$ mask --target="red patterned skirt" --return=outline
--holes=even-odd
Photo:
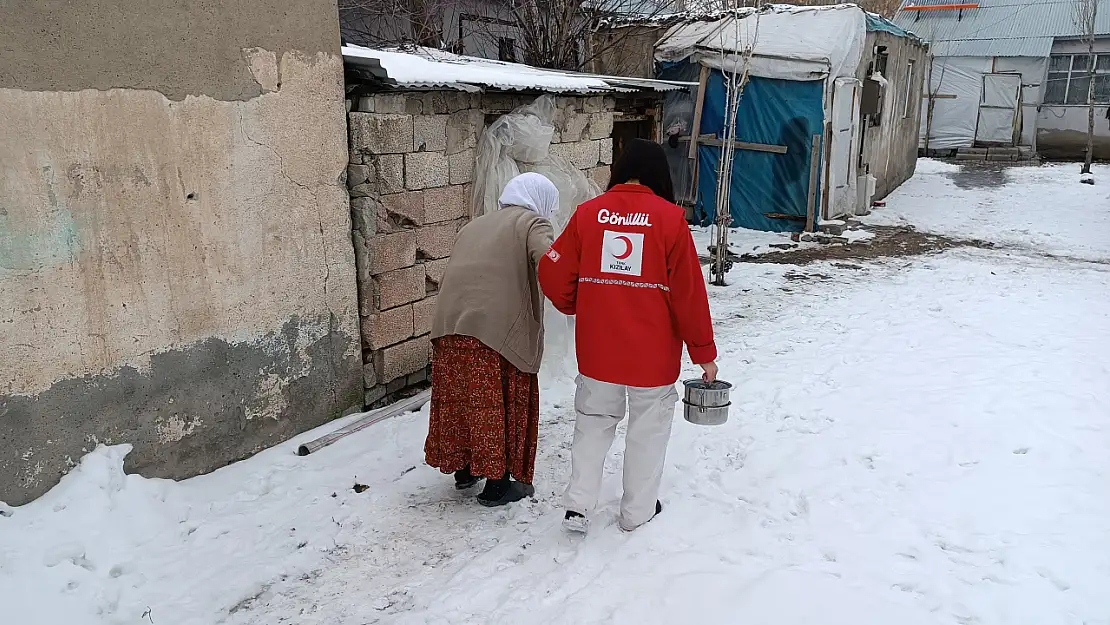
[[[537,447],[539,412],[539,393],[537,375],[522,372],[497,352],[471,336],[450,335],[433,340],[432,385],[429,431],[425,446],[426,462],[448,474],[469,466],[472,475],[499,480],[508,471],[517,481],[532,484]]]

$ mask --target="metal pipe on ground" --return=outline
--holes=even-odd
[[[300,445],[297,450],[297,455],[306,456],[343,438],[377,423],[404,413],[418,410],[431,399],[431,390],[426,390],[414,396],[385,407],[363,413],[346,426],[307,443]]]

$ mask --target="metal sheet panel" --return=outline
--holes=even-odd
[[[899,26],[936,45],[953,42],[976,42],[977,47],[944,52],[944,56],[1039,56],[1020,46],[1032,44],[1012,44],[1007,42],[1014,39],[1061,38],[1076,37],[1082,34],[1074,18],[1074,3],[1069,0],[977,0],[980,8],[959,10],[913,11],[900,11],[893,21]],[[1095,31],[1098,36],[1110,35],[1110,11],[1099,10],[1097,14]],[[949,5],[950,0],[908,0],[902,6]]]

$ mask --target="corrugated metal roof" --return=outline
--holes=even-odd
[[[989,56],[1012,57],[1046,57],[1050,54],[1054,39],[1050,37],[1025,37],[1006,39],[984,39],[943,41],[932,44],[931,49],[935,56],[959,56],[978,57]]]
[[[958,10],[912,11],[900,10],[894,22],[932,44],[934,54],[944,56],[1047,56],[1053,38],[1073,38],[1083,35],[1075,19],[1076,0],[970,0],[978,3],[979,8]],[[1100,36],[1110,35],[1110,7],[1097,13],[1095,33]],[[907,0],[902,7],[952,4],[951,0]]]
[[[637,78],[615,77],[539,68],[526,65],[452,54],[444,51],[425,48],[410,50],[381,50],[345,44],[341,50],[345,61],[367,72],[389,86],[404,89],[448,89],[474,92],[486,89],[584,94],[589,93],[629,93],[650,91],[659,92],[686,90],[697,84]]]

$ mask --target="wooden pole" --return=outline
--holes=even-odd
[[[819,168],[819,154],[821,138],[821,134],[814,134],[812,138],[811,147],[811,160],[809,186],[807,207],[806,224],[806,232],[815,232],[817,206],[816,205],[816,198]]]
[[[700,132],[700,124],[703,113],[705,94],[709,72],[709,67],[702,65],[700,69],[697,100],[696,101],[693,122],[693,126],[690,133],[691,138],[688,155],[688,158],[696,160],[698,139]]]

